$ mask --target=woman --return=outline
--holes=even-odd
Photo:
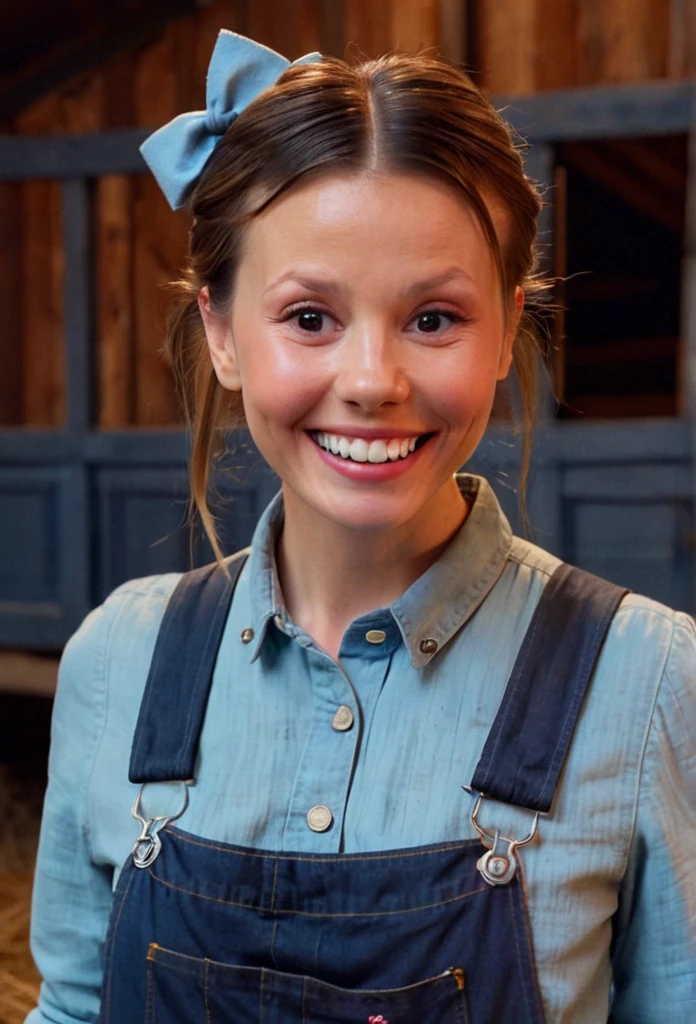
[[[485,433],[496,386],[515,362],[530,420],[534,393],[534,246],[539,200],[502,121],[463,73],[432,57],[394,55],[354,67],[314,54],[293,64],[241,37],[222,32],[210,65],[207,112],[179,117],[146,142],[143,152],[173,207],[188,204],[193,216],[188,268],[168,338],[174,364],[189,389],[192,493],[214,545],[214,524],[206,504],[209,464],[227,426],[245,422],[283,488],[261,518],[250,551],[193,573],[137,580],[120,588],[88,618],[66,649],[59,686],[34,902],[33,950],[45,982],[33,1021],[124,1021],[403,1022],[690,1021],[696,1008],[694,956],[694,687],[696,638],[692,619],[560,564],[556,558],[513,536],[486,480],[457,474]]]

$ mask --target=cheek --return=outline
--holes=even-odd
[[[242,393],[250,427],[262,421],[270,426],[274,423],[285,426],[293,425],[304,416],[315,406],[327,387],[326,374],[322,372],[321,360],[315,351],[270,343],[267,338],[259,337],[255,346],[245,346],[240,353],[240,366]]]
[[[497,385],[498,349],[491,344],[463,348],[455,359],[442,367],[437,379],[432,382],[434,387],[431,391],[446,418],[453,423],[470,422],[474,419],[488,415],[492,406]]]

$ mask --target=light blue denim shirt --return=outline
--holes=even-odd
[[[356,619],[344,635],[336,662],[288,619],[276,575],[274,543],[282,523],[282,501],[276,498],[261,519],[232,605],[217,662],[189,805],[179,827],[216,840],[279,851],[360,852],[473,838],[470,796],[460,788],[469,783],[534,609],[557,559],[513,535],[488,484],[469,476],[462,483],[474,508],[439,560],[391,606]],[[608,1018],[613,975],[613,1024],[692,1024],[696,1019],[696,630],[693,620],[643,597],[628,596],[615,619],[603,650],[550,815],[541,820],[538,840],[521,851],[539,980],[548,1022],[596,1024]],[[130,811],[137,788],[126,779],[131,743],[159,623],[179,576],[167,575],[125,583],[88,617],[64,653],[54,713],[50,770],[35,884],[32,949],[45,983],[30,1023],[93,1021],[98,1013],[102,952],[113,886],[138,831]],[[489,802],[483,822],[511,836],[527,834],[529,813]],[[319,803],[331,808],[335,825],[321,834],[308,828],[307,811]],[[172,789],[160,784],[147,792],[149,812],[166,812]],[[341,731],[331,726],[337,708],[349,708],[355,724]],[[418,646],[425,637],[437,640],[438,652],[424,655]],[[365,641],[371,628],[386,632],[380,645]],[[255,631],[252,643],[240,639],[247,627]]]

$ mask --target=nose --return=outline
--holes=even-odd
[[[386,325],[371,323],[351,331],[337,352],[338,362],[334,384],[336,395],[345,403],[358,406],[369,413],[385,405],[404,403],[410,393],[410,384],[403,362],[403,353],[398,340]]]

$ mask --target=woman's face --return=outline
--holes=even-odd
[[[486,429],[497,381],[507,375],[522,295],[518,289],[517,309],[506,318],[495,263],[476,216],[451,188],[430,179],[401,174],[378,175],[365,173],[325,177],[294,187],[251,223],[237,277],[231,313],[226,319],[210,314],[204,290],[201,305],[216,372],[224,388],[241,391],[248,427],[261,453],[283,481],[286,505],[356,530],[380,530],[422,525],[424,516],[443,514],[442,502],[453,500],[452,476],[472,455]]]

